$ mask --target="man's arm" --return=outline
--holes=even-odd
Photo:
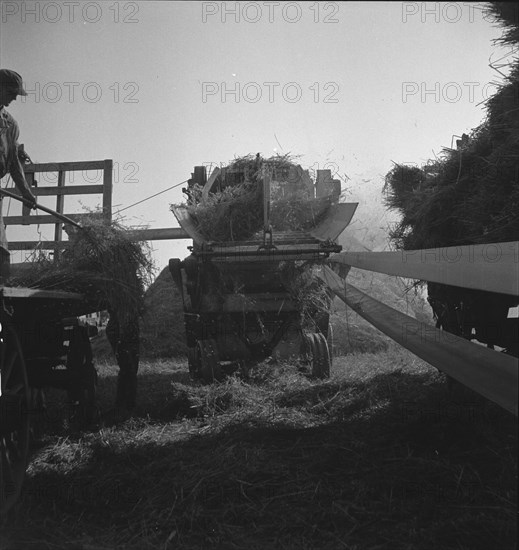
[[[27,199],[33,203],[36,203],[36,199],[31,190],[25,178],[24,171],[18,156],[18,146],[17,142],[19,134],[19,129],[17,123],[13,120],[12,130],[12,134],[10,142],[11,144],[9,155],[9,165],[8,170],[23,198]]]

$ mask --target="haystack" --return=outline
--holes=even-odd
[[[142,355],[153,358],[164,357],[184,356],[187,351],[184,327],[184,313],[182,299],[167,266],[165,267],[147,290],[144,296],[144,308],[141,325],[141,335]]]
[[[516,240],[519,229],[519,122],[519,60],[515,57],[509,75],[504,81],[495,95],[487,100],[487,119],[468,136],[461,140],[457,150],[445,149],[439,160],[431,161],[421,168],[396,164],[386,177],[386,204],[402,214],[401,220],[391,232],[391,236],[398,249],[414,249],[483,243],[502,242]],[[515,4],[493,3],[489,9],[506,31],[499,42],[517,46],[519,39],[518,11]]]
[[[390,231],[390,236],[398,249],[418,249],[515,241],[519,232],[519,69],[519,59],[515,56],[510,67],[510,72],[496,93],[486,103],[487,119],[468,136],[464,135],[455,150],[446,148],[438,160],[431,161],[421,168],[396,164],[386,177],[386,205],[401,212],[401,221]],[[517,297],[466,289],[428,282],[429,300],[438,319],[438,325],[456,334],[472,336],[474,329],[477,339],[490,345],[500,345],[516,355],[519,351],[519,343],[512,337],[507,324],[508,308],[517,304]],[[495,2],[488,9],[505,31],[499,42],[515,46],[519,45],[519,22],[517,5]],[[460,311],[464,320],[460,321]]]

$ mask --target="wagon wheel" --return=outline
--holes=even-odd
[[[30,420],[28,412],[29,398],[29,389],[26,368],[20,343],[15,330],[10,324],[3,322],[0,345],[0,385],[1,389],[0,400],[0,516],[4,515],[14,504],[19,496],[23,482],[29,454],[29,442]]]
[[[310,356],[312,367],[312,375],[317,378],[329,378],[331,362],[327,340],[322,333],[310,333],[305,335],[305,341],[307,352]]]
[[[69,350],[67,356],[66,366],[71,375],[71,385],[68,394],[70,399],[73,404],[74,409],[72,418],[81,425],[87,425],[96,421],[100,415],[96,405],[97,372],[93,363],[93,357],[87,327],[79,326],[74,326],[71,331],[71,335],[69,341]]]
[[[202,379],[205,383],[210,384],[214,382],[223,380],[223,373],[219,364],[216,342],[210,339],[205,340],[198,340],[196,347],[196,352],[197,360],[200,365],[200,372]]]
[[[29,396],[30,426],[30,437],[32,441],[36,441],[41,440],[45,430],[46,402],[44,388],[38,388],[30,387]]]

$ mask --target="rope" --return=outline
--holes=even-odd
[[[187,183],[188,180],[185,180],[155,194],[141,200],[117,211],[115,214],[119,214],[119,213],[135,206],[153,198],[168,191],[177,187],[183,184]]]

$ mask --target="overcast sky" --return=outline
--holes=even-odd
[[[508,51],[491,44],[502,32],[483,16],[480,6],[465,3],[379,2],[318,3],[276,2],[77,2],[20,2],[1,0],[0,66],[20,72],[30,96],[12,103],[9,109],[21,127],[20,139],[35,162],[79,161],[110,158],[115,161],[114,212],[188,178],[195,165],[227,162],[237,156],[260,152],[266,157],[277,152],[299,155],[303,167],[331,168],[348,181],[352,199],[360,200],[357,216],[369,215],[371,204],[392,161],[421,164],[451,144],[453,134],[461,135],[481,123],[485,114],[481,102],[494,91],[500,74],[488,64],[499,64]],[[180,187],[123,212],[126,225],[178,226],[168,205],[183,201]],[[165,266],[169,257],[185,256],[188,241],[154,242],[158,267]],[[27,230],[8,226],[8,239],[28,238]],[[82,206],[74,198],[66,197],[66,212],[81,212]],[[41,203],[53,206],[55,198]],[[13,204],[9,214],[17,213]]]

